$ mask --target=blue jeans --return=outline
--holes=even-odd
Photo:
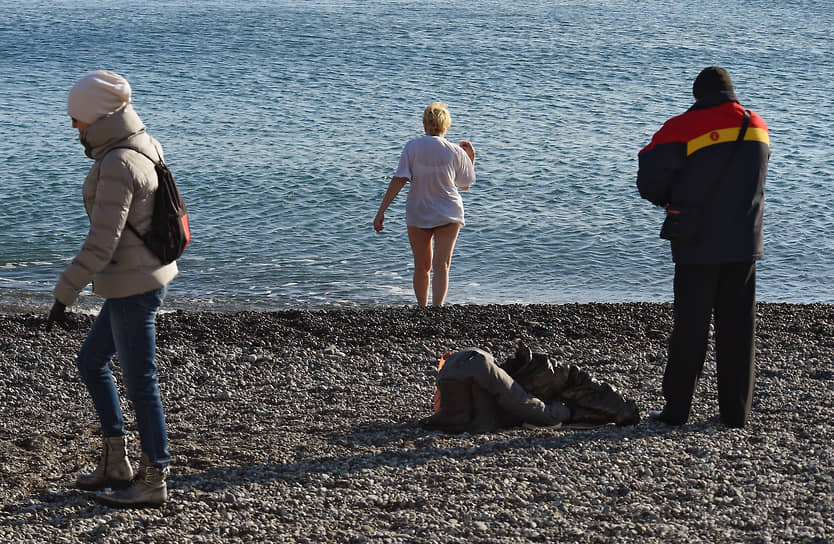
[[[140,294],[105,301],[78,355],[77,363],[80,374],[91,396],[100,421],[102,434],[107,437],[127,435],[119,397],[110,368],[110,362],[113,355],[117,353],[127,394],[134,407],[142,452],[147,455],[152,465],[163,468],[170,464],[166,426],[157,380],[155,357],[155,317],[166,293],[166,287]]]

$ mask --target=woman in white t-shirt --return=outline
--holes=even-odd
[[[423,124],[426,135],[409,141],[403,149],[397,170],[390,183],[374,220],[374,227],[377,232],[383,231],[384,212],[407,182],[411,182],[406,204],[406,222],[415,265],[413,287],[419,306],[427,306],[431,271],[434,270],[432,285],[432,304],[441,307],[447,294],[450,262],[460,228],[465,224],[463,205],[459,190],[467,190],[475,181],[475,152],[471,143],[465,140],[456,145],[444,138],[451,124],[451,117],[445,104],[434,102],[423,111]]]

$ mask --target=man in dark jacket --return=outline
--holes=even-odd
[[[679,425],[687,422],[693,396],[706,356],[710,320],[714,313],[719,410],[722,422],[731,427],[743,427],[751,409],[754,374],[755,294],[755,261],[763,256],[762,225],[765,181],[769,156],[769,137],[766,123],[756,113],[750,112],[742,140],[736,141],[746,120],[745,111],[735,94],[731,78],[725,69],[713,66],[703,70],[694,81],[693,92],[696,102],[684,113],[668,120],[639,154],[638,188],[642,197],[672,212],[682,209],[695,211],[700,217],[698,236],[693,242],[671,241],[672,256],[675,263],[674,292],[674,326],[669,343],[668,360],[663,379],[664,409],[657,417],[668,424]]]

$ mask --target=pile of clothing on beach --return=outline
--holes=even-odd
[[[453,433],[482,433],[524,424],[536,426],[583,425],[636,425],[641,420],[636,402],[627,399],[611,385],[597,381],[576,365],[554,362],[545,353],[534,353],[524,343],[519,343],[515,355],[498,366],[491,354],[479,348],[469,348],[446,355],[441,359],[436,385],[434,414],[420,421],[422,428]]]

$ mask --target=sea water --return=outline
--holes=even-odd
[[[88,228],[80,188],[90,164],[66,113],[66,92],[79,77],[90,70],[110,68],[132,83],[134,105],[152,135],[159,139],[188,205],[194,239],[179,263],[181,272],[168,291],[167,308],[226,310],[412,304],[412,260],[404,222],[405,189],[388,209],[385,232],[376,234],[371,223],[406,141],[421,134],[421,111],[434,99],[448,103],[453,119],[449,140],[471,139],[477,151],[477,183],[464,195],[466,218],[453,258],[448,304],[670,301],[673,268],[667,243],[657,237],[664,213],[639,197],[636,187],[637,154],[663,122],[691,106],[691,82],[702,68],[716,63],[730,70],[742,103],[762,115],[770,127],[772,153],[766,191],[765,256],[758,266],[758,300],[834,303],[831,225],[834,124],[834,48],[830,35],[834,13],[826,1],[747,2],[699,0],[683,3],[613,0],[356,1],[334,0],[86,1],[0,1],[0,311],[38,310],[51,304],[53,284],[81,246]],[[100,302],[86,289],[77,306],[92,309]]]

